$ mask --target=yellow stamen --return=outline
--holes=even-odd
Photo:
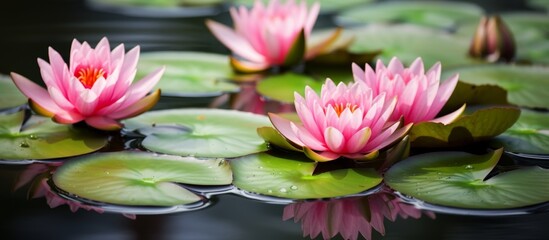
[[[98,69],[99,68],[83,67],[85,68],[81,68],[77,71],[76,71],[75,75],[85,88],[89,89],[93,87],[94,83],[101,77],[102,77],[106,78],[106,74],[104,70],[100,68]]]
[[[338,116],[340,116],[342,112],[346,109],[348,109],[352,112],[351,113],[355,111],[358,107],[356,104],[346,103],[347,104],[340,103],[339,104],[335,104],[333,107]]]

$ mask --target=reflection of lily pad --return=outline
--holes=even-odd
[[[257,85],[257,91],[262,95],[269,98],[279,101],[283,102],[290,103],[294,101],[294,92],[297,92],[303,96],[304,95],[305,87],[309,86],[313,89],[319,92],[324,81],[319,81],[311,77],[304,75],[300,75],[292,73],[285,73],[287,74],[276,75],[268,77],[261,81]]]
[[[305,199],[334,197],[358,193],[367,190],[376,186],[382,181],[381,177],[374,169],[364,169],[360,168],[335,170],[313,175],[316,163],[312,162],[303,156],[289,156],[287,158],[271,155],[267,153],[261,153],[231,160],[230,163],[234,173],[234,185],[241,189],[251,192],[265,195],[295,199]]]
[[[415,124],[412,128],[409,133],[413,147],[436,147],[463,146],[475,142],[489,139],[502,133],[516,122],[520,114],[520,109],[510,106],[503,106],[499,107],[492,107],[478,110],[469,115],[462,116],[450,124],[446,125],[441,123],[425,122]]]
[[[232,77],[233,73],[229,63],[229,58],[223,55],[207,53],[187,52],[153,52],[142,54],[139,61],[136,79],[139,79],[149,73],[162,66],[166,66],[166,70],[156,88],[162,88],[162,94],[166,96],[206,96],[219,95],[225,92],[233,92],[238,90],[238,86],[227,81]]]
[[[25,104],[27,101],[27,97],[22,94],[8,76],[2,75],[0,73],[0,109],[3,109],[17,106]]]
[[[371,25],[367,27],[354,29],[355,39],[349,50],[356,53],[375,52],[381,50],[381,54],[376,57],[387,63],[392,57],[396,56],[405,64],[409,65],[418,57],[422,57],[424,63],[427,68],[440,61],[444,70],[450,66],[455,66],[469,64],[475,61],[467,56],[469,41],[470,40],[444,33],[439,31],[412,25]]]
[[[266,142],[257,135],[256,128],[272,125],[266,116],[230,110],[198,109],[180,109],[173,110],[152,111],[125,121],[126,130],[132,131],[134,130],[146,136],[142,143],[146,149],[157,152],[184,156],[207,157],[236,157],[267,150]]]
[[[549,113],[545,112],[537,112],[523,109],[520,117],[514,125],[501,135],[496,138],[495,140],[504,146],[505,150],[510,152],[532,154],[549,154]]]
[[[328,12],[340,10],[346,8],[352,7],[357,5],[364,4],[375,1],[373,0],[336,0],[338,1],[330,0],[304,0],[307,4],[307,6],[311,6],[314,2],[319,2],[321,7],[321,11],[324,12]],[[235,5],[243,5],[252,6],[255,0],[235,0]],[[301,1],[297,1],[295,2],[299,2]]]
[[[507,90],[509,102],[518,105],[528,107],[549,108],[549,92],[545,86],[549,86],[549,68],[545,67],[535,66],[498,65],[497,65],[484,65],[480,66],[474,66],[455,69],[443,73],[444,75],[449,76],[455,73],[460,73],[460,81],[478,85],[489,84],[499,86]]]
[[[192,203],[202,199],[176,183],[181,183],[197,185],[226,185],[232,182],[231,172],[229,166],[225,161],[220,159],[202,160],[165,155],[161,155],[139,152],[115,152],[95,154],[71,160],[66,163],[57,170],[53,176],[53,180],[56,186],[63,190],[79,197],[101,202],[114,204],[133,205],[168,206]]]
[[[341,13],[337,18],[340,23],[345,24],[356,24],[379,23],[383,22],[388,23],[399,23],[401,22],[433,27],[446,28],[450,28],[455,26],[459,23],[471,19],[478,19],[483,13],[481,8],[473,4],[453,2],[438,2],[398,1],[396,2],[388,2],[354,8]]]
[[[28,121],[23,124],[24,116],[24,111],[20,111],[12,114],[0,115],[0,148],[5,150],[0,151],[0,159],[17,161],[18,160],[49,159],[81,155],[99,150],[107,144],[108,137],[90,129],[74,127],[71,125],[63,125],[55,123],[50,119],[37,116],[31,117]]]
[[[385,175],[385,182],[392,188],[402,193],[430,203],[463,208],[486,209],[500,209],[522,207],[542,203],[549,201],[549,174],[549,170],[538,167],[530,167],[497,174],[486,180],[487,176],[497,163],[503,151],[501,149],[485,155],[474,155],[462,152],[439,152],[416,155],[394,165]]]

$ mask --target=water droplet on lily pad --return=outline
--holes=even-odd
[[[23,148],[29,148],[29,144],[26,142],[24,141],[20,143],[19,146]]]
[[[472,169],[475,168],[471,165],[467,165],[466,164],[465,169]]]
[[[285,188],[281,188],[278,190],[282,193],[286,193],[287,191],[287,189]]]
[[[293,185],[289,188],[292,190],[296,190],[299,188],[297,186]]]

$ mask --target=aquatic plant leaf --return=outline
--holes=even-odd
[[[507,98],[507,92],[500,87],[492,85],[475,85],[459,81],[455,88],[452,94],[444,106],[439,115],[444,115],[452,112],[459,108],[465,104],[468,106],[481,105],[509,105]]]
[[[387,2],[352,8],[339,14],[336,20],[341,24],[364,24],[385,22],[386,23],[408,23],[425,26],[448,29],[454,27],[461,22],[473,19],[476,20],[483,14],[483,10],[478,6],[473,4],[453,2],[429,2],[400,1],[396,2]]]
[[[332,0],[304,0],[307,4],[307,6],[311,6],[314,2],[319,2],[321,6],[321,12],[332,12],[362,4],[366,4],[375,1],[373,0],[340,0],[336,1]],[[241,5],[252,6],[255,0],[237,0],[233,1],[235,6]]]
[[[0,152],[0,159],[11,161],[28,160],[49,159],[75,156],[97,151],[106,145],[108,141],[108,136],[87,128],[58,124],[51,121],[51,119],[38,116],[33,116],[23,124],[25,111],[20,111],[10,114],[4,114],[0,115],[0,148],[5,150]]]
[[[512,106],[495,106],[478,110],[469,115],[463,115],[450,124],[446,125],[441,123],[425,122],[418,123],[413,126],[409,133],[412,147],[451,147],[464,146],[475,142],[489,139],[502,133],[513,125],[519,117],[520,113],[520,109]]]
[[[317,165],[302,154],[298,155],[277,156],[267,153],[260,153],[230,160],[230,164],[233,170],[234,176],[234,185],[239,188],[246,191],[271,196],[294,199],[312,199],[342,196],[362,192],[372,188],[381,183],[382,177],[373,169],[367,168],[355,168],[334,170],[317,174],[313,174],[314,170]]]
[[[212,96],[219,95],[225,92],[233,92],[238,91],[238,86],[228,81],[233,75],[228,56],[224,55],[208,53],[188,52],[150,52],[141,54],[137,69],[136,79],[139,79],[149,72],[162,66],[166,66],[166,70],[156,87],[162,89],[162,96]]]
[[[442,73],[446,76],[450,76],[454,73],[460,73],[460,81],[477,85],[496,85],[501,87],[508,92],[508,102],[522,106],[536,108],[549,108],[549,92],[543,87],[539,87],[549,85],[549,68],[540,66],[506,65],[478,65],[458,68]]]
[[[420,55],[426,66],[431,66],[440,61],[444,70],[450,67],[474,63],[478,61],[468,57],[467,54],[470,40],[444,33],[440,31],[418,26],[401,24],[397,25],[377,25],[373,24],[365,27],[353,29],[355,38],[348,51],[358,53],[377,52],[382,51],[376,58],[388,62],[394,57],[398,57],[405,65],[409,65]]]
[[[0,109],[4,109],[19,106],[27,103],[27,97],[23,95],[12,81],[9,76],[4,75],[0,74]]]
[[[522,109],[521,114],[517,122],[510,128],[502,134],[494,139],[494,144],[504,147],[506,151],[518,153],[535,154],[549,154],[549,112],[538,112],[530,110]]]
[[[549,201],[549,177],[549,170],[538,167],[529,167],[501,173],[486,179],[488,175],[500,159],[503,149],[499,149],[493,152],[483,155],[475,155],[463,152],[435,152],[413,156],[396,164],[385,173],[385,182],[392,188],[404,194],[429,203],[461,208],[486,209],[501,209],[521,207],[542,203]]]
[[[135,131],[146,136],[141,145],[147,149],[156,152],[184,156],[207,157],[220,157],[231,158],[268,150],[265,141],[257,135],[256,128],[272,125],[266,116],[230,110],[210,109],[176,109],[171,110],[152,111],[141,115],[135,118],[124,121],[126,130]]]
[[[271,99],[287,103],[293,103],[294,99],[294,91],[304,96],[305,87],[309,86],[316,91],[319,92],[324,81],[318,81],[313,78],[309,76],[292,73],[283,73],[285,74],[275,75],[271,76],[264,79],[259,82],[256,87],[258,92],[262,95]]]
[[[232,177],[229,165],[222,159],[201,160],[190,157],[184,157],[165,155],[160,155],[143,152],[127,152],[99,153],[72,159],[57,169],[53,176],[54,183],[59,188],[78,197],[105,203],[128,205],[155,206],[171,206],[196,202],[202,199],[176,183],[199,185],[226,185],[232,183]]]
[[[111,5],[118,6],[126,6],[130,7],[132,6],[155,7],[169,8],[174,7],[181,7],[188,6],[186,7],[201,6],[208,6],[223,3],[223,0],[92,0],[98,3]]]

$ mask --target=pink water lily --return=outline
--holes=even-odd
[[[374,95],[384,94],[388,97],[397,97],[398,100],[394,112],[389,119],[395,121],[403,116],[405,123],[417,123],[426,121],[437,122],[448,124],[457,118],[464,111],[463,107],[452,113],[436,119],[435,118],[450,97],[458,81],[457,73],[440,84],[441,68],[441,64],[437,63],[425,73],[422,59],[418,58],[407,68],[396,58],[392,58],[386,67],[380,59],[377,62],[375,71],[367,64],[364,71],[357,65],[353,63],[352,68],[355,81],[365,83],[368,87],[372,89]]]
[[[400,122],[390,122],[389,118],[394,110],[396,102],[396,98],[387,98],[384,93],[374,97],[373,91],[360,83],[352,83],[348,84],[340,83],[336,86],[331,79],[327,79],[321,90],[320,96],[313,90],[307,86],[305,90],[305,98],[295,92],[295,107],[301,123],[292,122],[273,113],[269,114],[270,119],[277,131],[294,146],[302,149],[308,157],[316,161],[328,161],[343,157],[358,160],[367,160],[376,157],[379,150],[387,146],[405,135],[411,126],[411,124],[399,129]]]
[[[49,63],[39,58],[38,63],[42,77],[47,89],[42,88],[37,84],[17,73],[11,73],[11,77],[21,92],[29,98],[31,107],[38,113],[45,116],[52,117],[55,122],[66,124],[71,124],[83,121],[95,128],[105,130],[116,130],[122,127],[118,120],[136,116],[148,110],[159,100],[161,90],[157,90],[148,96],[146,96],[154,87],[164,73],[164,68],[159,68],[134,84],[132,84],[136,73],[136,67],[140,50],[138,46],[125,53],[123,43],[111,51],[107,38],[103,38],[94,49],[86,42],[81,43],[75,39],[71,46],[69,66],[66,64],[60,54],[53,49],[49,47]]]
[[[325,47],[334,41],[339,32],[335,32],[332,36],[314,46],[310,46],[309,50],[305,53],[306,40],[310,35],[318,15],[320,7],[319,3],[314,3],[309,10],[304,0],[298,4],[292,0],[282,3],[277,0],[270,1],[266,7],[261,1],[256,0],[250,10],[243,6],[230,8],[230,11],[234,25],[234,30],[217,22],[210,20],[205,22],[215,36],[219,40],[235,54],[238,58],[231,58],[231,64],[239,71],[259,71],[274,66],[282,66],[294,64],[305,58],[311,58]]]

